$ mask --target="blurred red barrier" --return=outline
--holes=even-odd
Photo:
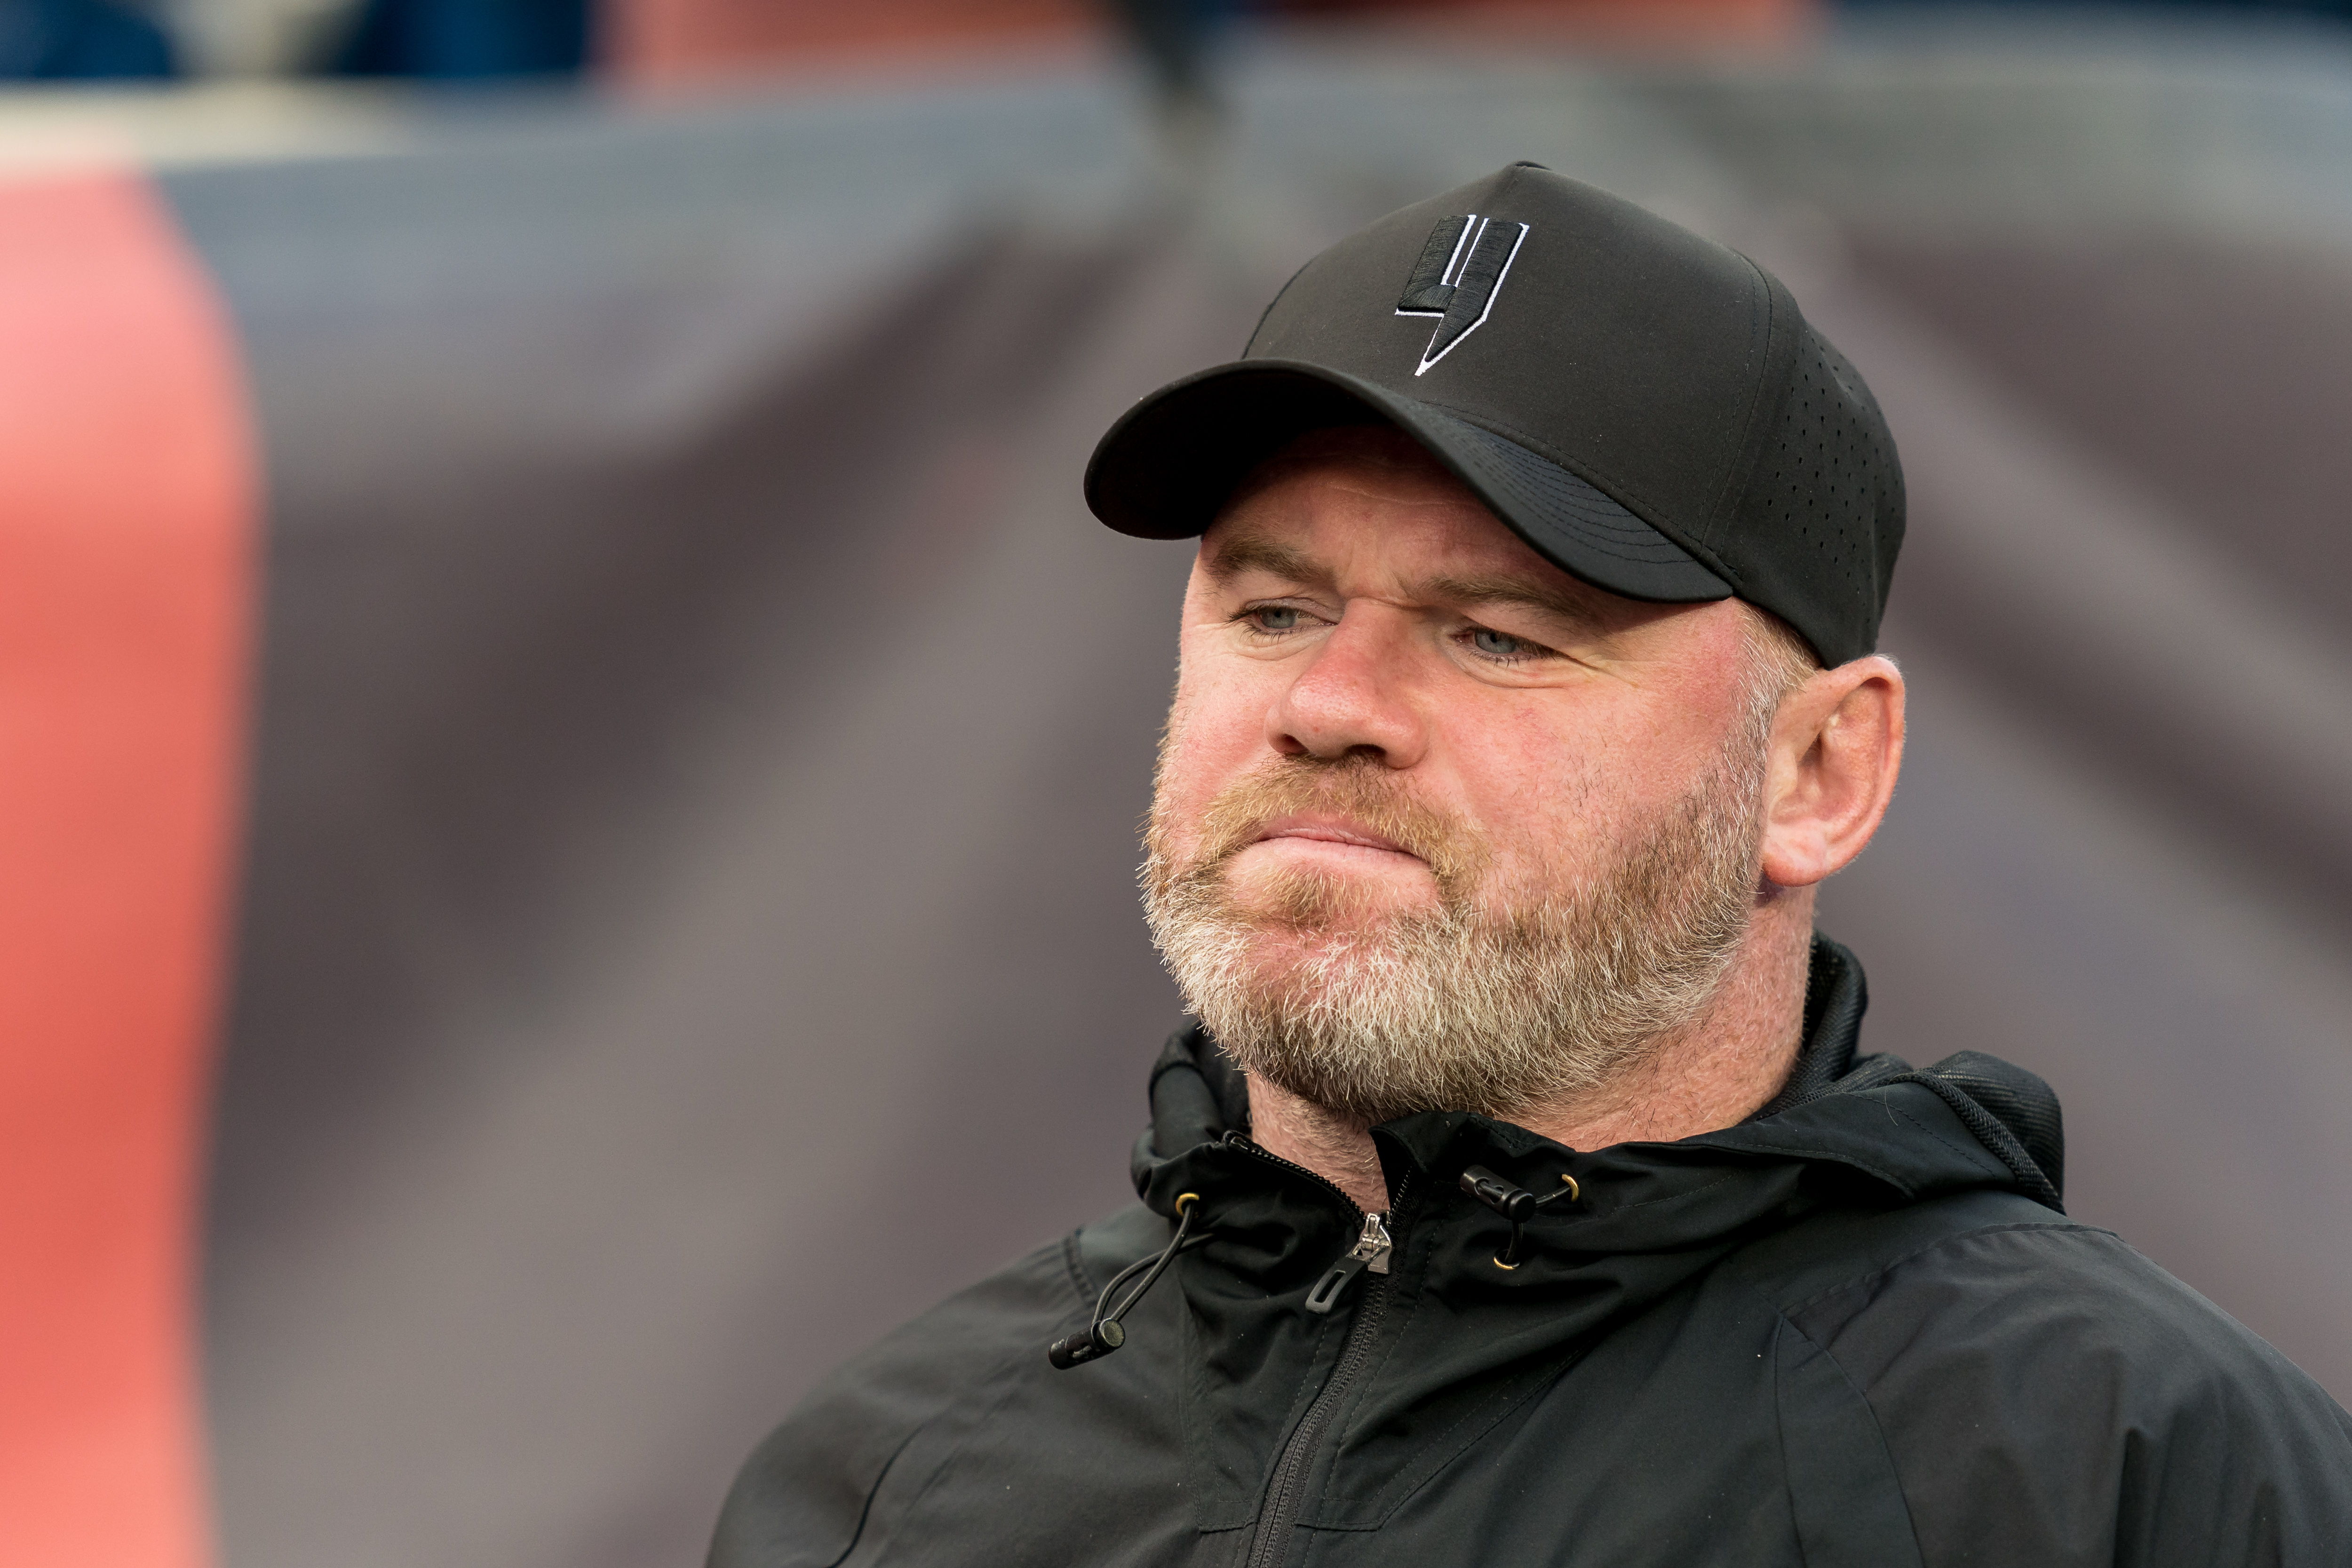
[[[611,70],[627,81],[656,86],[772,67],[992,44],[1084,40],[1108,32],[1120,9],[1108,0],[871,0],[853,7],[806,0],[603,0],[600,52]],[[1771,46],[1807,34],[1824,9],[1820,0],[1261,0],[1239,8],[1284,18],[1359,16],[1531,39],[1611,46]]]
[[[756,0],[607,0],[602,8],[603,56],[625,79],[656,84],[749,69],[816,57],[870,55],[997,41],[1085,37],[1107,26],[1108,7],[1085,0],[872,0],[852,6],[793,0],[779,5]]]
[[[186,1568],[210,1559],[193,1340],[198,1158],[242,770],[257,490],[247,410],[230,334],[209,282],[142,177],[100,172],[0,185],[0,1561],[54,1568]]]

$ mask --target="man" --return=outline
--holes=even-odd
[[[2059,1107],[2037,1078],[1974,1051],[1924,1070],[1858,1048],[1864,981],[1853,955],[1811,931],[1814,889],[1866,845],[1894,789],[1903,743],[1904,678],[1873,648],[1905,517],[1894,447],[1863,382],[1751,262],[1591,188],[1524,163],[1379,222],[1311,261],[1272,304],[1241,360],[1163,388],[1112,428],[1087,475],[1090,503],[1111,527],[1149,537],[1201,535],[1148,840],[1146,910],[1196,1020],[1159,1058],[1133,1173],[1142,1201],[955,1297],[836,1373],[749,1461],[719,1526],[715,1568],[845,1563],[1539,1564],[2352,1563],[2352,1419],[2278,1354],[2112,1236],[2064,1217]]]

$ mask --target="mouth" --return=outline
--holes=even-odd
[[[1270,819],[1253,840],[1253,844],[1286,843],[1326,845],[1344,850],[1354,850],[1421,861],[1421,858],[1394,840],[1345,817],[1316,814],[1292,814]]]

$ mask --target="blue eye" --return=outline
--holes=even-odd
[[[1473,629],[1471,641],[1474,647],[1480,653],[1492,658],[1507,658],[1521,655],[1528,646],[1518,638],[1486,628],[1481,627]]]
[[[1253,616],[1259,629],[1266,631],[1286,631],[1297,628],[1299,613],[1296,608],[1281,606],[1263,606],[1253,612]]]

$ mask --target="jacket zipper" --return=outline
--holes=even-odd
[[[1318,1281],[1305,1301],[1306,1310],[1321,1316],[1335,1309],[1357,1276],[1365,1272],[1384,1276],[1390,1272],[1392,1240],[1384,1225],[1384,1213],[1364,1214],[1360,1238]]]
[[[1309,1299],[1325,1298],[1327,1312],[1358,1273],[1370,1272],[1377,1277],[1368,1285],[1334,1371],[1282,1447],[1244,1568],[1277,1568],[1285,1557],[1297,1507],[1297,1489],[1341,1401],[1366,1364],[1386,1308],[1392,1242],[1381,1214],[1363,1214],[1363,1232],[1356,1245],[1318,1284]],[[1399,1212],[1413,1180],[1409,1174],[1390,1213]]]
[[[1387,1211],[1367,1213],[1341,1188],[1319,1173],[1267,1151],[1237,1131],[1226,1133],[1223,1142],[1322,1186],[1361,1223],[1358,1242],[1323,1276],[1310,1292],[1306,1304],[1308,1310],[1321,1316],[1334,1310],[1357,1274],[1366,1271],[1384,1276],[1389,1271],[1392,1243],[1384,1223]]]
[[[1262,1160],[1296,1173],[1322,1187],[1339,1200],[1348,1212],[1361,1218],[1365,1213],[1344,1190],[1320,1173],[1270,1152],[1238,1131],[1226,1132],[1222,1141],[1227,1144],[1245,1151]]]

